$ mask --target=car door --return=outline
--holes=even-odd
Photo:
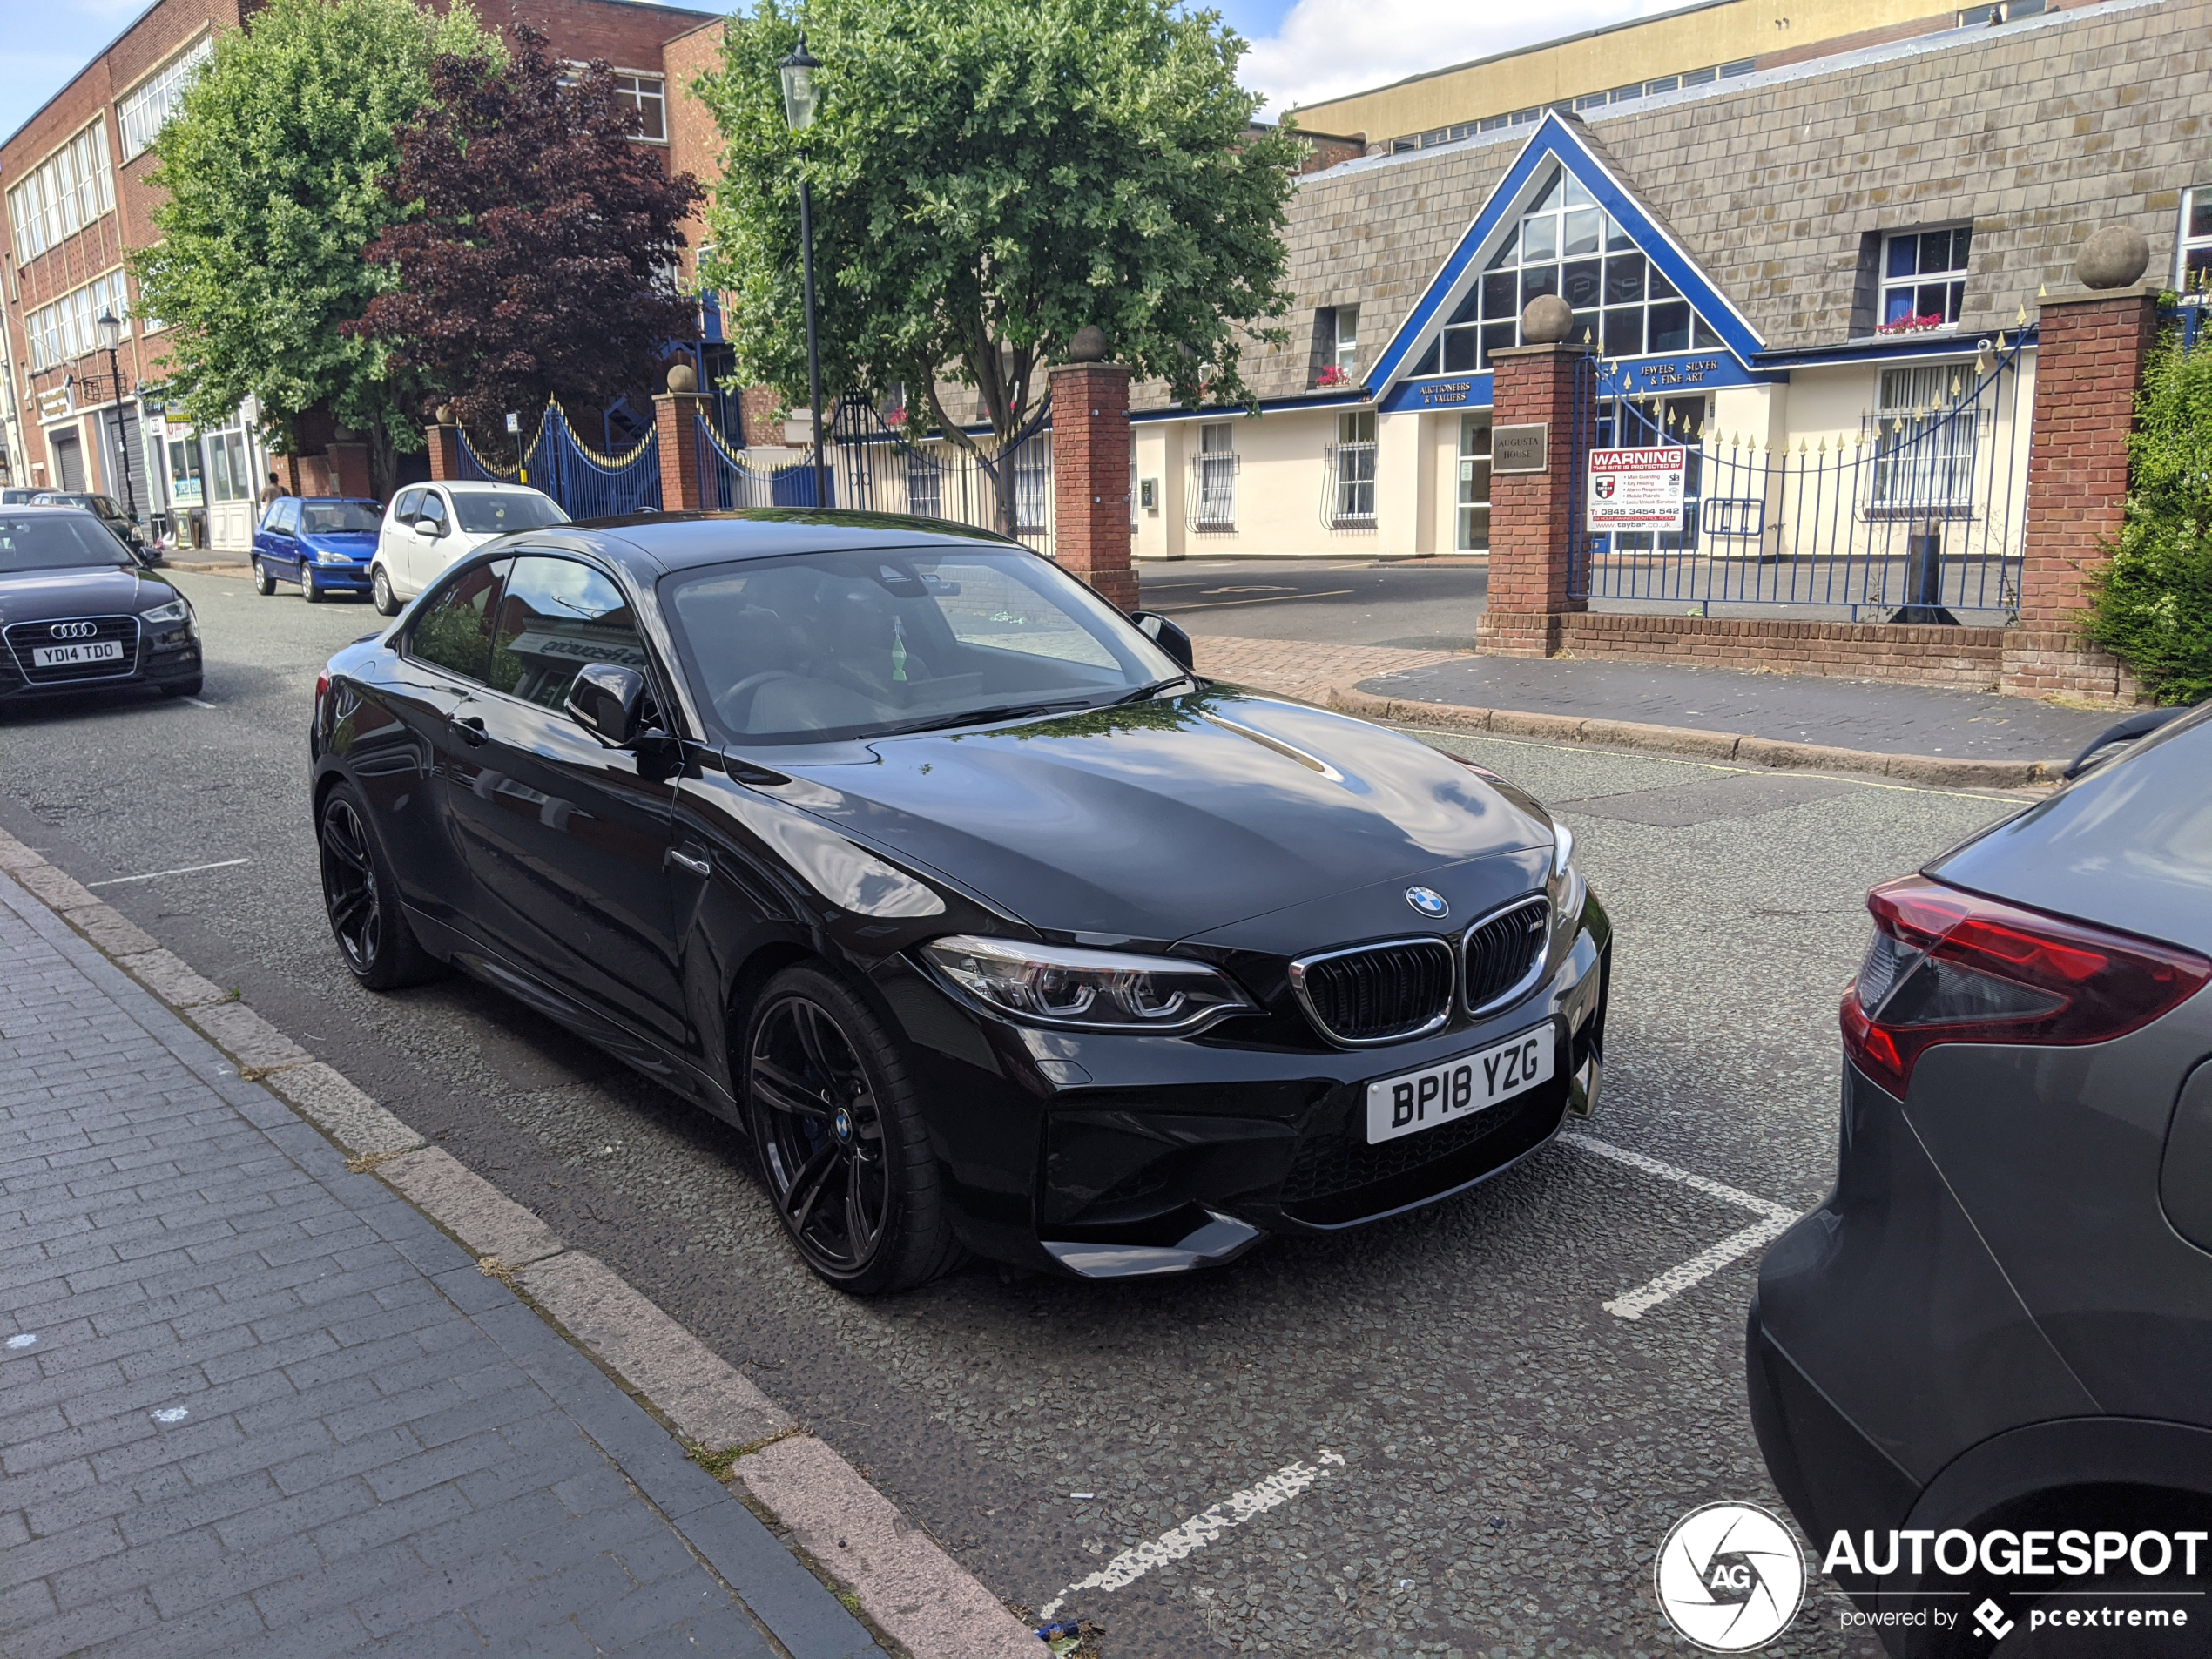
[[[469,566],[414,611],[388,680],[379,691],[390,713],[405,729],[404,741],[388,744],[385,772],[363,779],[406,904],[435,921],[483,941],[488,934],[474,919],[479,906],[455,836],[450,804],[455,752],[478,734],[454,727],[454,716],[481,685],[491,661],[490,638],[508,560]],[[464,761],[462,771],[473,781],[474,765]]]
[[[488,929],[516,961],[574,995],[588,1009],[679,1054],[688,1046],[675,943],[669,851],[674,785],[670,768],[650,754],[604,746],[564,711],[565,692],[587,663],[617,664],[658,678],[626,597],[610,571],[575,557],[532,552],[516,557],[502,590],[485,684],[458,709],[448,797],[456,835]]]
[[[409,598],[421,590],[419,585],[413,582],[407,563],[406,539],[411,536],[414,519],[423,491],[417,486],[399,491],[379,528],[378,558],[395,594]]]
[[[273,502],[255,538],[256,551],[271,574],[297,580],[300,553],[297,534],[300,507],[298,499],[287,497]]]
[[[449,504],[442,491],[425,488],[415,525],[408,539],[408,575],[417,590],[437,579],[456,549]]]

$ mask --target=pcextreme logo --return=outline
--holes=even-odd
[[[1789,1627],[1803,1602],[1807,1571],[1799,1547],[1787,1527],[1770,1513],[1755,1505],[1718,1501],[1695,1510],[1676,1524],[1662,1544],[1655,1568],[1655,1588],[1662,1612],[1676,1631],[1710,1653],[1741,1653],[1765,1646]]]

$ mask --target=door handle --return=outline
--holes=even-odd
[[[470,746],[481,745],[486,739],[488,735],[482,717],[463,717],[457,714],[449,718],[449,725]]]
[[[687,853],[671,847],[667,854],[671,862],[698,877],[705,878],[711,876],[712,867],[709,859]]]

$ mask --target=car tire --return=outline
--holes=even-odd
[[[322,603],[326,596],[325,590],[318,585],[314,567],[303,561],[300,566],[299,579],[305,602],[311,604]]]
[[[272,597],[276,590],[276,581],[259,558],[253,560],[253,585],[257,594],[262,597]]]
[[[372,574],[371,598],[374,608],[379,614],[388,617],[398,616],[402,605],[391,587],[388,573],[384,567],[380,564],[374,568]]]
[[[340,950],[355,980],[368,990],[391,990],[435,977],[442,966],[421,947],[397,900],[398,887],[381,849],[368,826],[369,814],[361,797],[350,784],[340,784],[326,797],[317,816],[319,853],[327,915]]]
[[[815,966],[785,968],[763,988],[746,1016],[739,1054],[747,1119],[772,1201],[800,1256],[820,1278],[853,1295],[872,1296],[911,1290],[951,1270],[964,1254],[951,1229],[944,1177],[931,1150],[917,1082],[900,1047],[876,1014],[845,982]]]

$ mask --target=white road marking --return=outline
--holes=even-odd
[[[1294,599],[1349,596],[1356,590],[1351,590],[1308,593],[1294,593],[1277,595],[1270,597],[1242,599],[1176,605],[1163,614],[1177,615],[1194,610],[1267,603],[1278,603]]]
[[[113,878],[85,884],[89,889],[111,885],[130,884],[165,877],[234,867],[252,862],[249,858],[242,857],[192,867],[184,867],[121,878]]]
[[[1111,1591],[1123,1588],[1155,1568],[1177,1562],[1214,1541],[1219,1534],[1292,1499],[1346,1461],[1340,1453],[1324,1448],[1313,1464],[1295,1461],[1151,1541],[1121,1552],[1097,1572],[1073,1583],[1039,1610],[1040,1619],[1051,1621],[1070,1596],[1087,1591]]]
[[[199,708],[212,711],[217,705],[196,698],[184,696],[180,700]]]
[[[1744,1190],[1586,1135],[1570,1132],[1559,1138],[1592,1153],[1658,1177],[1689,1187],[1709,1197],[1757,1214],[1762,1219],[1669,1269],[1642,1286],[1627,1291],[1602,1304],[1605,1311],[1622,1319],[1635,1320],[1654,1307],[1692,1287],[1727,1264],[1770,1242],[1799,1218],[1799,1212]]]

